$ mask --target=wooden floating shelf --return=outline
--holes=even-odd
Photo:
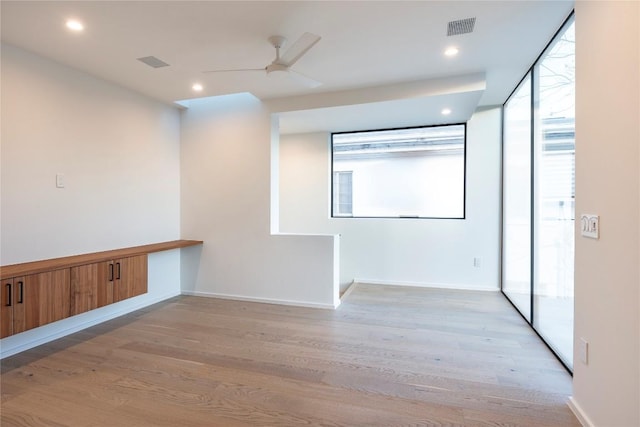
[[[176,240],[145,245],[84,254],[43,260],[3,266],[0,267],[0,278],[3,279],[33,274],[73,267],[120,258],[146,254],[193,246],[202,245],[204,241],[196,240]]]

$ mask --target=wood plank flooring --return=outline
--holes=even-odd
[[[500,293],[363,285],[358,285],[336,311],[183,296],[155,305],[3,360],[1,383],[1,426],[443,426],[581,426],[565,404],[571,392],[571,378]]]

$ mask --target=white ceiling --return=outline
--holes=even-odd
[[[349,90],[483,72],[487,86],[475,105],[483,106],[501,104],[571,11],[574,1],[255,1],[107,1],[1,1],[1,40],[131,89],[166,103],[198,97],[248,92],[263,100]],[[202,74],[203,70],[235,68],[261,68],[272,61],[275,52],[266,39],[272,35],[282,35],[293,41],[305,32],[313,32],[323,38],[292,68],[324,83],[313,90],[286,79],[273,79],[259,72]],[[476,17],[475,31],[470,34],[447,37],[447,22],[471,17]],[[423,107],[419,100],[404,100],[396,106],[370,106],[371,112]],[[87,27],[80,35],[69,32],[63,25],[68,18],[80,19]],[[169,67],[153,69],[135,59],[152,55],[168,63]],[[455,58],[445,58],[442,51],[451,44],[457,46],[461,53]],[[450,100],[440,93],[440,102],[454,106],[465,97],[458,93]],[[197,94],[190,88],[195,81],[203,84],[204,90]],[[434,100],[423,100],[424,106],[438,110]],[[442,117],[431,117],[430,122],[442,122]]]

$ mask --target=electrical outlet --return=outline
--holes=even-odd
[[[582,236],[595,239],[599,239],[599,216],[592,214],[582,214],[580,223]]]
[[[583,364],[588,365],[588,363],[589,357],[588,359],[589,344],[584,338],[580,338],[579,343],[579,356],[580,360]]]

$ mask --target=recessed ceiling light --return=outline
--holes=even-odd
[[[459,53],[459,49],[456,47],[448,47],[444,52],[445,56],[449,56],[450,57],[455,56]]]
[[[74,31],[78,32],[83,30],[84,26],[80,21],[72,19],[70,19],[66,21],[66,27],[71,30]]]
[[[192,85],[192,89],[195,91],[199,91],[198,92],[203,90],[203,86],[201,85],[202,84],[196,83]]]
[[[452,110],[448,108],[444,108],[443,110],[442,108],[441,114],[443,115],[447,115],[451,114]]]

